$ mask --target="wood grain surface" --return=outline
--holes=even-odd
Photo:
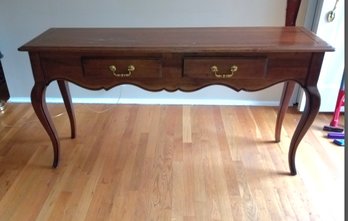
[[[203,28],[51,28],[46,31],[34,39],[22,46],[19,50],[24,51],[78,51],[120,51],[131,52],[135,50],[138,52],[143,51],[172,53],[177,52],[183,53],[184,52],[221,52],[221,48],[226,52],[293,52],[308,51],[315,52],[332,51],[333,48],[310,31],[302,27],[205,27]]]
[[[62,143],[61,151],[62,159],[57,169],[51,169],[52,154],[51,145],[30,104],[9,104],[6,114],[0,115],[0,221],[45,220],[157,220],[161,221],[178,220],[267,220],[343,220],[344,182],[344,148],[335,145],[325,137],[322,127],[330,123],[331,115],[319,114],[303,140],[297,154],[298,176],[289,176],[287,156],[289,142],[301,115],[291,108],[283,123],[281,142],[275,144],[273,135],[277,108],[270,107],[186,106],[96,105],[75,105],[78,133],[75,139],[71,140],[70,123],[63,104],[48,105]]]

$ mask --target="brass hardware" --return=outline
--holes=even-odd
[[[115,65],[111,65],[110,64],[109,69],[115,77],[130,77],[133,71],[135,71],[135,66],[133,65],[129,65],[127,71],[128,69],[128,73],[126,74],[118,74],[116,73],[117,69]]]
[[[109,69],[114,75],[117,69],[116,66],[112,65],[111,66],[110,64]]]
[[[339,0],[336,0],[334,7],[331,11],[328,12],[327,17],[327,21],[329,22],[333,22],[333,21],[335,18],[335,12],[337,5],[337,4]]]
[[[210,70],[212,71],[210,72],[213,72],[216,78],[232,78],[235,72],[237,72],[238,68],[239,67],[235,65],[231,66],[230,71],[232,73],[228,74],[218,74],[218,70],[219,71],[217,66],[216,65],[212,65],[214,66],[211,66]]]

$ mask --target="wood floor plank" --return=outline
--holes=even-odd
[[[0,116],[0,221],[45,220],[147,220],[172,221],[197,220],[201,221],[242,220],[325,220],[344,220],[344,147],[335,146],[327,137],[322,127],[329,124],[332,114],[319,114],[298,148],[296,161],[298,172],[298,176],[289,176],[287,154],[290,141],[300,116],[296,110],[291,108],[284,121],[280,143],[274,143],[274,131],[277,109],[272,107],[197,106],[121,105],[76,105],[77,137],[71,141],[69,119],[62,104],[50,104],[49,109],[61,140],[61,160],[58,169],[51,169],[52,147],[49,138],[35,116],[30,104],[9,104],[6,113]],[[344,115],[340,119],[340,125],[343,126]]]

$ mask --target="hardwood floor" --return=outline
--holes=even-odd
[[[274,131],[276,116],[276,107],[187,106],[93,105],[75,105],[77,125],[77,138],[71,141],[68,117],[61,104],[48,105],[61,139],[61,157],[60,166],[56,169],[50,169],[53,155],[51,143],[43,128],[39,123],[30,104],[9,104],[6,114],[0,115],[0,221],[20,220],[74,220],[158,220],[163,221],[200,220],[301,220],[344,220],[344,148],[335,145],[325,137],[322,127],[329,124],[332,115],[320,114],[300,145],[297,154],[298,176],[289,176],[287,156],[288,148],[294,128],[300,116],[295,110],[290,110],[285,119],[280,143],[274,143]]]

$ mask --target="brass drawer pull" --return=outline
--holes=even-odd
[[[116,73],[117,69],[115,65],[111,65],[110,64],[109,69],[115,77],[130,77],[132,73],[135,69],[135,66],[131,65],[128,66],[128,73],[126,74],[118,74]]]
[[[216,78],[232,78],[234,74],[234,73],[238,71],[238,66],[235,65],[231,66],[230,71],[232,73],[228,74],[218,74],[218,70],[219,71],[217,66],[216,65],[212,65],[214,66],[211,66],[210,70],[212,71],[210,72],[213,72]]]

